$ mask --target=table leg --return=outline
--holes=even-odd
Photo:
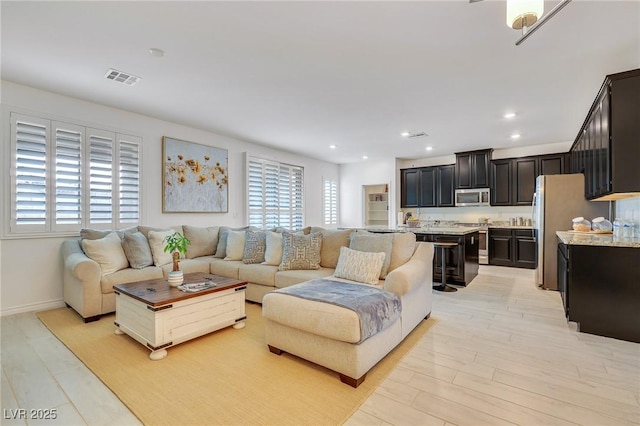
[[[166,357],[167,355],[167,351],[164,349],[159,349],[161,350],[152,351],[149,356],[150,359],[155,361],[156,360],[160,360]]]
[[[122,335],[125,334],[121,329],[117,328],[116,328],[114,332],[114,334],[118,335]]]
[[[246,325],[244,321],[242,321],[234,324],[233,327],[235,329],[240,329],[245,328]]]

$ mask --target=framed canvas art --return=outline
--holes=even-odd
[[[163,141],[163,213],[181,213],[228,212],[228,150],[180,140],[164,136]]]

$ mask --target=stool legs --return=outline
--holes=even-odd
[[[441,248],[442,265],[441,268],[442,273],[441,276],[441,284],[433,287],[433,291],[434,290],[445,292],[456,292],[457,289],[446,284],[446,253],[447,247],[443,246]]]

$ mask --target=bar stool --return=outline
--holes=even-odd
[[[434,242],[435,248],[440,248],[441,250],[442,263],[441,268],[442,272],[441,277],[441,285],[433,286],[433,290],[445,292],[456,292],[457,289],[446,284],[446,275],[447,277],[446,269],[446,259],[447,249],[453,248],[458,246],[458,243],[452,242]]]

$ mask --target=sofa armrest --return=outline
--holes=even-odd
[[[63,273],[64,301],[78,312],[83,318],[93,317],[102,314],[102,295],[100,283],[102,274],[100,265],[85,255],[80,245],[80,241],[75,239],[69,239],[62,242]]]
[[[409,293],[414,289],[422,285],[432,287],[434,247],[432,243],[422,242],[417,242],[416,248],[412,257],[404,264],[390,272],[387,276],[384,283],[384,289],[393,293],[399,296]]]

